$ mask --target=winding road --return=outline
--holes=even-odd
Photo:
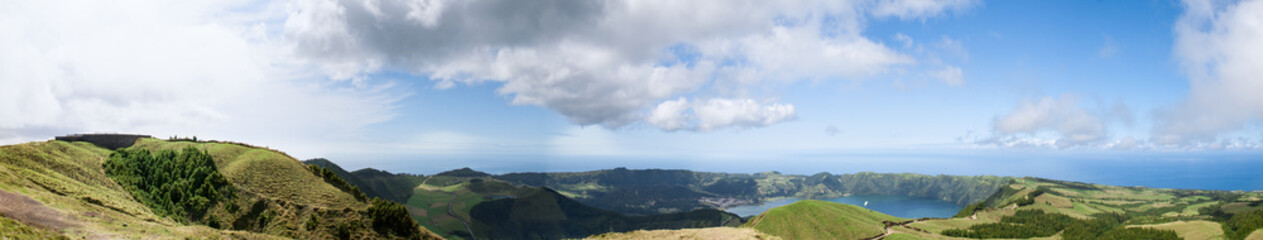
[[[458,195],[458,193],[454,191],[450,200],[447,206],[447,214],[455,218],[460,221],[465,227],[470,236],[471,239],[476,240],[477,238],[473,230],[469,219],[465,219],[465,218],[455,213],[454,208],[454,204]],[[442,191],[437,188],[429,188],[425,185],[432,176],[427,176],[419,186],[424,189],[429,190],[437,190]]]

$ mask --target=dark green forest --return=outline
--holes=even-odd
[[[946,236],[972,238],[1031,238],[1052,236],[1062,231],[1062,238],[1069,240],[1105,240],[1148,239],[1155,240],[1180,239],[1174,231],[1145,228],[1127,228],[1122,225],[1129,217],[1119,214],[1095,214],[1091,220],[1076,219],[1062,214],[1048,213],[1041,210],[1019,210],[1014,215],[1003,217],[999,223],[990,223],[974,225],[966,229],[953,229],[945,230],[941,234]]]
[[[1232,240],[1237,240],[1244,239],[1253,232],[1258,229],[1263,229],[1263,210],[1256,210],[1250,212],[1235,214],[1224,223],[1223,228],[1226,238]]]
[[[203,222],[207,210],[219,203],[234,197],[235,188],[219,173],[210,155],[193,147],[189,147],[178,152],[171,150],[162,150],[152,154],[148,150],[124,149],[117,150],[103,163],[106,174],[130,193],[135,198],[149,207],[158,215],[171,217],[183,222]],[[218,221],[207,221],[213,223]]]

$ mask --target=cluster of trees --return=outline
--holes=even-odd
[[[1180,239],[1174,231],[1145,228],[1128,228],[1122,225],[1130,217],[1120,214],[1095,214],[1091,220],[1080,220],[1062,214],[1048,213],[1041,210],[1019,210],[1013,215],[1002,218],[1001,222],[975,225],[965,229],[952,229],[943,231],[942,234],[947,236],[971,238],[1023,238],[1046,237],[1054,235],[1061,231],[1063,239],[1072,240],[1103,240],[1126,239],[1150,239],[1155,240]]]
[[[349,183],[340,177],[334,172],[327,168],[309,164],[308,169],[314,174],[322,178],[325,182],[330,184],[341,190],[354,196],[358,200],[365,203],[368,199],[365,193],[359,190],[359,188]]]
[[[1014,215],[1003,217],[999,223],[993,223],[973,225],[967,229],[951,229],[943,231],[942,234],[947,236],[973,238],[1023,238],[1044,237],[1051,236],[1065,229],[1067,226],[1076,221],[1074,218],[1060,214],[1050,214],[1040,210],[1019,210]]]
[[[1257,229],[1263,229],[1263,210],[1256,210],[1249,212],[1235,214],[1224,223],[1222,227],[1225,233],[1225,238],[1233,240],[1244,239]]]
[[[126,189],[134,198],[151,208],[158,215],[172,217],[180,221],[202,221],[211,206],[235,197],[235,190],[218,171],[210,154],[191,146],[178,152],[171,150],[162,150],[155,153],[141,149],[118,149],[103,163],[106,175]]]
[[[384,235],[391,234],[408,239],[420,239],[421,233],[415,220],[411,218],[405,206],[395,202],[378,198],[373,198],[371,202],[372,205],[367,209],[367,213],[372,222],[373,228],[379,233]]]

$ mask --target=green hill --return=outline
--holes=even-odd
[[[885,231],[884,221],[898,222],[905,220],[861,207],[852,205],[814,200],[803,200],[791,204],[771,209],[750,219],[743,227],[751,227],[761,232],[787,239],[862,239],[882,235]]]
[[[114,151],[85,142],[50,141],[0,146],[0,204],[0,229],[14,228],[38,236],[53,234],[70,238],[107,239],[170,238],[237,238],[258,239],[281,238],[320,239],[345,238],[410,238],[433,239],[439,238],[407,220],[408,214],[401,205],[358,198],[351,193],[327,183],[330,179],[324,178],[296,160],[278,151],[227,142],[165,141],[143,137],[133,145]]]

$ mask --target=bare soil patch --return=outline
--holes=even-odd
[[[0,213],[6,217],[19,221],[25,224],[55,229],[63,229],[77,225],[69,219],[66,215],[39,202],[27,196],[0,190]]]

